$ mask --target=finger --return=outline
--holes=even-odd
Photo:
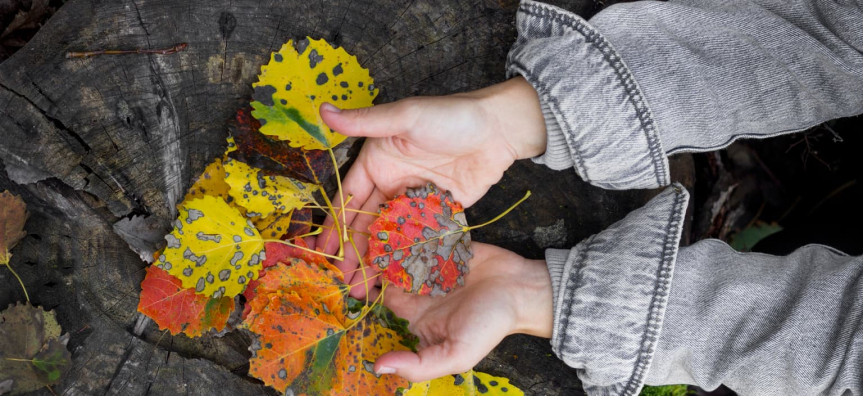
[[[368,290],[367,299],[367,301],[373,302],[378,300],[379,297],[381,293],[381,289],[376,287],[373,287]]]
[[[312,250],[315,250],[317,240],[317,236],[311,236],[303,238],[303,240],[308,248]]]
[[[340,109],[329,103],[321,104],[320,113],[323,120],[331,129],[348,136],[385,137],[392,136],[407,132],[416,120],[417,113],[411,101],[402,100],[396,102],[370,107],[355,109]]]
[[[433,345],[416,353],[408,351],[395,351],[384,354],[375,362],[374,371],[379,374],[396,374],[412,382],[421,382],[453,374],[462,373],[472,368],[478,361],[466,357],[461,353],[453,353],[455,346],[446,342],[442,344]]]
[[[356,209],[361,208],[376,187],[367,172],[363,161],[359,160],[351,167],[342,184],[346,200],[349,195],[354,197],[348,203],[347,208]],[[324,252],[331,255],[336,253],[340,245],[339,240],[340,236],[337,228],[334,226],[335,222],[332,216],[328,215],[323,224],[324,228],[323,232],[319,235],[316,242],[316,246],[322,248]],[[338,215],[341,225],[342,217],[340,212],[341,206],[341,196],[334,197],[333,207]],[[344,219],[347,225],[351,223],[358,213],[351,211],[347,211],[344,215]]]
[[[355,234],[354,242],[356,249],[352,246],[345,254],[345,261],[335,264],[344,271],[349,271],[358,267],[360,260],[366,253],[368,248],[368,238],[360,234]],[[368,289],[374,287],[374,277],[377,273],[369,267],[365,267],[353,275],[351,281],[352,287],[350,295],[355,298],[360,299],[365,297]],[[351,224],[351,228],[357,231],[363,232],[367,232],[370,225],[374,222],[377,217],[368,214],[362,213],[356,216]],[[386,200],[386,196],[379,190],[375,189],[361,209],[363,212],[375,212],[381,203]],[[361,256],[356,256],[358,251]],[[364,263],[368,266],[372,263]]]

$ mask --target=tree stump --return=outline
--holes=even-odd
[[[135,311],[146,264],[128,245],[151,243],[169,231],[179,201],[204,166],[225,150],[226,121],[251,99],[251,84],[268,56],[290,38],[320,37],[344,47],[369,68],[381,90],[379,103],[416,95],[441,95],[480,88],[503,80],[505,56],[515,37],[515,0],[458,2],[451,0],[335,0],[330,2],[233,0],[111,0],[99,1],[69,0],[27,46],[0,65],[0,131],[0,187],[22,195],[32,215],[26,225],[28,235],[14,250],[11,265],[20,273],[35,304],[56,311],[60,324],[69,334],[74,367],[54,389],[58,395],[227,394],[233,395],[276,394],[258,381],[247,377],[250,338],[239,332],[193,339],[165,334]],[[523,160],[511,169],[490,194],[467,212],[472,223],[488,220],[532,188],[535,195],[502,221],[474,232],[474,240],[500,245],[536,259],[546,247],[567,247],[617,221],[656,193],[651,191],[612,192],[590,187],[570,171],[555,172]],[[555,395],[582,392],[574,371],[553,357],[547,341],[521,336],[509,338],[479,366],[482,370],[509,377],[528,394]],[[173,55],[128,55],[66,60],[66,51],[168,48],[185,41],[187,50]],[[0,269],[0,308],[25,297],[8,271]],[[566,0],[555,2],[587,17],[598,9],[590,0]],[[682,156],[673,167],[691,185],[691,159]]]

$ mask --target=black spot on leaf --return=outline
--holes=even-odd
[[[333,75],[336,76],[337,76],[343,73],[343,71],[342,64],[340,63],[334,67],[333,70]]]
[[[277,62],[282,62],[283,60],[283,56],[281,54],[277,53],[275,54],[274,55],[274,60]]]
[[[325,73],[321,73],[317,76],[316,81],[316,82],[318,85],[322,85],[328,82],[328,77]]]
[[[274,104],[272,95],[276,92],[276,88],[269,85],[263,86],[255,86],[254,92],[252,96],[253,100],[260,102],[267,106],[273,106]]]
[[[313,69],[324,59],[317,51],[318,50],[314,49],[310,52],[309,56],[309,60],[310,68]]]

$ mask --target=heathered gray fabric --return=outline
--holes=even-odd
[[[706,240],[680,250],[674,269],[674,277],[659,342],[647,380],[648,384],[687,383],[710,390],[722,383],[744,395],[863,395],[863,257],[851,257],[822,246],[806,246],[785,257],[738,253],[720,240]]]
[[[652,119],[651,112],[626,66],[607,41],[583,20],[577,16],[544,4],[526,1],[521,4],[517,17],[518,38],[508,56],[507,75],[521,74],[537,90],[546,122],[548,141],[546,153],[537,161],[558,170],[572,166],[585,181],[608,189],[653,188],[669,184],[668,162]]]
[[[819,0],[690,0],[663,2],[645,1],[613,5],[586,22],[575,14],[542,3],[522,1],[517,18],[518,37],[508,57],[507,75],[523,75],[538,91],[549,135],[547,152],[535,160],[557,170],[572,166],[583,179],[600,187],[612,189],[652,188],[669,184],[667,154],[722,149],[738,138],[775,136],[805,129],[831,119],[863,113],[863,4],[858,0],[833,1]]]
[[[588,182],[608,189],[650,188],[669,184],[668,153],[719,149],[742,137],[767,137],[801,130],[829,119],[863,113],[863,4],[860,0],[690,1],[619,3],[594,16],[590,24],[572,13],[539,3],[523,0],[517,17],[518,39],[508,57],[507,75],[522,74],[538,92],[549,136],[546,154],[534,160],[555,169],[572,168]],[[736,253],[719,241],[707,241],[683,249],[678,259],[677,246],[687,193],[677,184],[628,217],[568,251],[551,249],[545,252],[553,287],[555,312],[552,345],[558,356],[576,369],[590,395],[637,395],[646,380],[651,384],[689,383],[712,389],[722,382],[744,395],[863,395],[863,258],[844,256],[822,246],[809,246],[786,257]]]
[[[548,249],[546,259],[553,283],[554,301],[554,323],[551,343],[554,351],[565,363],[577,369],[586,391],[592,395],[637,395],[643,384],[653,356],[663,319],[688,196],[686,190],[678,184],[674,184],[648,203],[608,229],[581,242],[570,251]]]

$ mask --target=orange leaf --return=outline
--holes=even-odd
[[[396,376],[377,376],[373,371],[374,360],[388,351],[410,349],[412,336],[405,332],[405,323],[397,319],[386,308],[378,307],[363,310],[358,301],[344,298],[348,288],[335,278],[335,273],[326,267],[308,263],[293,258],[290,266],[278,265],[269,269],[256,288],[257,295],[250,302],[251,312],[245,322],[249,330],[258,336],[261,347],[250,360],[250,373],[281,392],[297,394],[320,395],[366,394],[371,395],[394,394],[399,387],[406,387],[408,382]],[[353,304],[350,310],[346,304]]]
[[[214,299],[204,295],[196,294],[193,289],[183,289],[181,281],[167,272],[155,266],[149,266],[142,286],[138,311],[152,318],[163,330],[167,329],[173,334],[183,333],[190,337],[200,336],[214,327],[218,332],[224,328],[231,313],[234,309],[234,298],[226,297]]]

